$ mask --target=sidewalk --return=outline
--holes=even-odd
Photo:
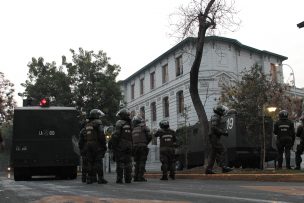
[[[273,170],[266,169],[265,171],[255,170],[246,171],[246,170],[237,169],[229,173],[222,173],[207,175],[204,173],[204,169],[197,169],[193,170],[177,171],[176,174],[176,179],[187,179],[210,180],[224,180],[247,181],[259,181],[282,182],[304,182],[304,171],[282,170],[277,171]],[[159,172],[147,172],[145,175],[146,178],[160,178],[162,174]]]

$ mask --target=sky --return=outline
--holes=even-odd
[[[71,56],[69,49],[76,50],[80,47],[86,50],[92,50],[96,52],[102,50],[111,58],[110,63],[120,65],[121,69],[118,79],[122,81],[178,43],[176,38],[171,37],[170,33],[173,33],[173,28],[170,24],[170,15],[177,11],[180,5],[186,5],[191,0],[76,0],[0,0],[0,72],[4,73],[6,78],[15,84],[16,93],[24,91],[21,85],[27,79],[28,65],[32,57],[43,57],[47,63],[55,61],[59,67],[61,63],[61,55]],[[235,0],[235,7],[239,12],[237,16],[242,22],[238,30],[234,32],[222,32],[221,36],[232,38],[237,40],[243,44],[262,50],[267,50],[288,57],[283,66],[285,81],[291,80],[290,74],[292,69],[295,75],[295,82],[297,87],[304,87],[304,28],[300,29],[295,26],[304,20],[304,0],[298,0]],[[21,98],[16,95],[17,104],[21,106]]]

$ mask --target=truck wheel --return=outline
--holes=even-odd
[[[23,179],[22,173],[20,169],[21,168],[14,168],[14,180],[17,181],[22,181]]]
[[[17,167],[18,168],[14,168],[14,180],[17,181],[22,181],[29,180],[31,177],[29,170],[30,169],[25,168],[21,168]]]
[[[70,175],[70,179],[76,179],[77,177],[77,166],[73,166],[72,168],[71,166]]]

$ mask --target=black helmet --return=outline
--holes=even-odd
[[[218,115],[223,116],[228,110],[228,108],[226,106],[222,105],[218,105],[213,108],[214,113],[216,113]]]
[[[119,119],[126,120],[130,120],[130,113],[126,108],[122,108],[124,109],[119,110],[116,115],[117,118]]]
[[[161,129],[168,129],[169,127],[169,121],[165,120],[161,120],[163,121],[160,121],[159,125]]]
[[[105,115],[101,110],[97,109],[92,109],[89,114],[89,119],[98,119],[104,116]]]
[[[237,114],[237,111],[234,109],[229,109],[226,114],[228,115]]]
[[[282,119],[287,119],[288,117],[288,111],[286,110],[281,110],[279,113],[279,118]]]
[[[143,120],[141,116],[137,115],[135,116],[134,116],[132,120],[132,124],[133,126],[137,126],[143,122]]]

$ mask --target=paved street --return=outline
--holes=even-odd
[[[117,202],[121,203],[128,202],[206,202],[234,202],[257,202],[261,203],[286,202],[304,202],[304,183],[265,182],[245,181],[197,180],[187,180],[187,179],[163,182],[157,179],[148,179],[148,182],[144,182],[119,185],[115,183],[115,174],[106,174],[106,179],[110,182],[106,185],[100,185],[96,184],[88,185],[81,183],[79,179],[74,180],[37,179],[30,181],[25,181],[15,182],[12,177],[8,178],[6,174],[2,173],[0,179],[0,203],[23,203],[27,202],[40,203],[50,203],[57,202],[61,203],[98,202]]]

